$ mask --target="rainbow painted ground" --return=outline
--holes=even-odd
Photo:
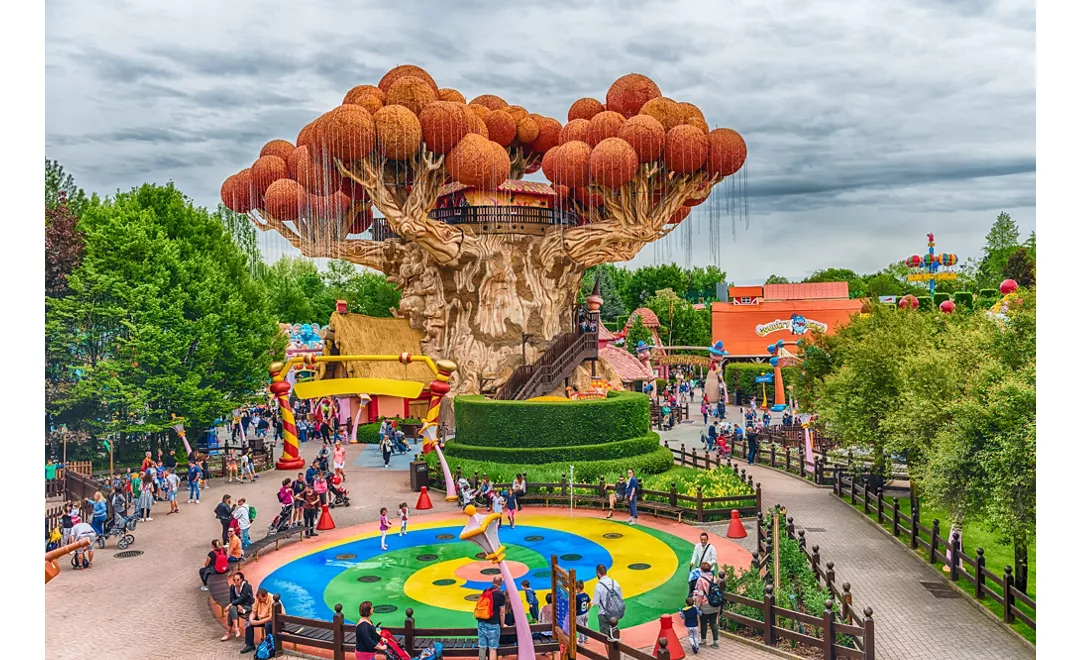
[[[475,624],[472,614],[475,598],[498,570],[490,562],[477,559],[478,546],[457,539],[464,522],[461,516],[436,520],[414,519],[406,536],[398,536],[396,527],[387,535],[388,551],[381,551],[378,532],[368,532],[335,540],[298,555],[265,576],[259,585],[279,594],[289,615],[331,620],[335,603],[341,603],[347,620],[352,621],[362,600],[370,600],[375,606],[377,620],[388,626],[401,626],[407,608],[413,608],[417,625],[425,627],[468,627]],[[499,534],[519,590],[523,580],[529,580],[542,605],[551,585],[549,558],[558,555],[560,566],[576,569],[588,593],[592,594],[596,583],[595,566],[603,563],[622,586],[627,608],[623,629],[657,620],[660,614],[676,611],[686,595],[687,568],[693,548],[692,542],[666,531],[583,515],[529,514],[512,530],[505,523]],[[590,616],[595,627],[594,609]]]

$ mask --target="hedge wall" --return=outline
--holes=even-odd
[[[928,296],[919,296],[915,298],[917,299],[919,305],[918,308],[919,311],[931,311],[932,307],[932,299]]]
[[[549,463],[553,456],[558,456],[561,460],[569,462],[592,461],[630,458],[651,452],[660,442],[659,436],[654,431],[642,437],[598,444],[569,446],[553,448],[511,448],[467,445],[456,441],[449,442],[444,449],[444,453],[450,462],[451,457],[476,461],[485,461],[497,463],[527,465]]]
[[[730,397],[734,400],[735,393],[739,392],[745,397],[756,396],[760,398],[762,389],[760,384],[755,382],[756,377],[760,375],[763,371],[769,374],[774,374],[774,368],[767,363],[757,363],[733,362],[725,365],[724,378],[727,385]],[[794,384],[797,377],[798,366],[781,367],[781,371],[785,386]],[[765,387],[769,402],[774,401],[775,391],[774,383],[766,383]],[[692,414],[697,411],[691,410]]]
[[[973,294],[970,292],[955,292],[953,295],[953,301],[959,306],[963,306],[969,309],[973,308]]]
[[[975,308],[984,309],[991,309],[1001,296],[1000,292],[996,289],[981,289],[974,301]]]
[[[632,458],[573,462],[575,482],[596,482],[602,474],[609,483],[616,481],[618,475],[625,475],[628,468],[633,468],[639,477],[665,472],[674,465],[672,451],[658,444],[652,451]],[[559,482],[563,473],[569,474],[570,461],[527,465],[522,463],[496,463],[448,457],[447,462],[453,473],[460,467],[463,474],[471,478],[474,472],[487,476],[496,482],[511,482],[516,473],[527,472],[529,483]],[[445,488],[436,452],[431,452],[423,457],[429,467],[428,475],[435,486]],[[650,488],[656,487],[645,477],[641,482]]]
[[[649,434],[649,398],[641,393],[612,391],[606,399],[562,402],[493,400],[477,395],[456,397],[454,404],[456,420],[456,440],[465,445],[478,447],[539,448],[557,448],[604,443],[641,437]]]
[[[384,418],[380,418],[379,422],[362,424],[357,427],[357,442],[361,444],[378,444],[378,432],[381,422]],[[422,420],[412,418],[403,419],[401,423],[410,424],[421,424]]]
[[[949,294],[941,292],[935,292],[933,301],[935,309],[938,309],[943,302],[950,299]]]

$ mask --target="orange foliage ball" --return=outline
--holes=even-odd
[[[422,132],[420,122],[416,115],[406,107],[399,105],[388,105],[376,112],[374,118],[376,137],[376,148],[384,157],[395,160],[404,160],[413,156],[420,147]]]
[[[348,177],[342,177],[341,183],[338,190],[352,200],[362,205],[370,205],[371,200],[363,186]]]
[[[341,104],[364,104],[359,101],[364,97],[369,96],[373,97],[379,101],[380,107],[386,103],[386,92],[376,86],[364,84],[354,87],[346,93]]]
[[[236,175],[229,175],[223,182],[220,190],[220,194],[222,202],[228,208],[232,211],[233,199],[232,185],[235,180]]]
[[[615,189],[620,188],[635,176],[638,166],[638,157],[632,146],[624,140],[617,137],[611,137],[603,140],[594,147],[590,156],[590,179],[593,184]]]
[[[469,104],[467,107],[482,120],[486,118],[492,111],[492,110],[485,106],[478,104]]]
[[[308,146],[298,146],[290,155],[287,160],[287,165],[289,173],[289,177],[300,182],[305,181],[310,175],[312,164],[311,152]]]
[[[489,139],[505,147],[510,145],[516,137],[517,131],[517,124],[510,114],[502,110],[496,110],[488,113],[484,120],[488,133]]]
[[[516,123],[530,114],[524,107],[516,105],[509,105],[501,109],[510,114]]]
[[[451,102],[466,103],[465,97],[457,90],[450,88],[440,88],[438,91],[438,96],[439,100]]]
[[[263,195],[271,184],[280,179],[288,178],[288,168],[284,160],[277,156],[261,156],[252,166],[251,171],[255,188],[259,195]]]
[[[499,96],[489,94],[485,94],[477,97],[470,101],[470,105],[481,105],[493,110],[505,109],[509,104]]]
[[[274,155],[284,160],[287,159],[294,149],[294,145],[286,140],[280,139],[275,139],[265,144],[260,152],[260,156]]]
[[[340,189],[343,177],[334,166],[316,162],[309,169],[305,177],[298,181],[306,190],[314,195],[330,195]]]
[[[746,158],[747,150],[745,142],[739,133],[731,129],[725,128],[712,130],[708,135],[709,150],[708,169],[711,174],[718,174],[725,177],[735,173],[743,166]]]
[[[610,111],[605,111],[599,113],[592,118],[589,123],[588,136],[587,142],[594,147],[607,138],[617,137],[626,120],[621,114]]]
[[[390,89],[394,82],[403,77],[409,76],[418,78],[422,80],[435,92],[437,93],[438,87],[433,78],[424,70],[418,66],[406,64],[395,67],[386,73],[380,81],[378,87],[384,92],[389,94]]]
[[[598,100],[588,97],[579,99],[572,104],[568,111],[568,122],[578,119],[590,120],[599,113],[605,111],[604,105]]]
[[[532,149],[540,153],[545,153],[558,145],[562,128],[561,124],[553,118],[536,115],[532,117],[538,126],[538,136],[531,144]]]
[[[422,130],[423,140],[429,150],[437,154],[445,154],[450,152],[454,147],[469,131],[469,122],[466,109],[461,105],[451,102],[437,101],[429,104],[421,111],[419,118]]]
[[[227,178],[221,187],[222,202],[231,210],[238,213],[247,213],[255,208],[257,200],[253,188],[253,183],[250,168],[247,168]]]
[[[641,163],[656,161],[663,154],[665,141],[665,132],[661,123],[654,118],[646,115],[637,115],[627,120],[620,130],[618,137],[628,142],[634,149]]]
[[[592,209],[597,208],[603,205],[603,195],[599,193],[593,192],[584,187],[574,189],[574,198],[586,209]]]
[[[328,195],[311,195],[308,199],[308,203],[310,207],[313,219],[336,221],[342,219],[351,205],[351,199],[341,191],[336,191]]]
[[[671,217],[669,220],[669,224],[674,224],[676,225],[682,222],[689,215],[691,211],[690,207],[684,205],[679,208]]]
[[[312,133],[313,147],[331,159],[336,158],[348,163],[367,156],[373,150],[375,142],[375,126],[371,114],[359,105],[348,104],[339,106],[321,116],[315,123]]]
[[[386,94],[376,87],[370,89],[354,95],[347,95],[345,105],[356,105],[365,109],[372,115],[386,105]],[[362,86],[366,88],[371,86]]]
[[[310,145],[312,133],[315,122],[313,121],[303,127],[299,133],[296,140],[296,145],[297,147]]]
[[[539,127],[532,114],[520,120],[517,124],[517,140],[525,144],[533,142],[539,136]]]
[[[560,147],[556,146],[545,153],[541,161],[541,170],[545,176],[550,181],[554,182],[554,170],[555,160]]]
[[[453,179],[465,185],[487,190],[494,189],[509,177],[510,167],[509,155],[501,146],[477,134],[470,134],[465,136],[449,154],[446,161],[447,171]]]
[[[649,100],[662,96],[658,86],[649,78],[640,74],[632,73],[624,76],[615,81],[608,90],[606,98],[606,110],[617,112],[627,118],[636,115],[644,104]]]
[[[264,208],[274,218],[281,221],[298,219],[301,207],[306,205],[306,194],[302,186],[292,179],[279,179],[271,184],[264,195]]]
[[[560,133],[559,144],[564,144],[571,141],[580,141],[587,142],[588,140],[590,121],[581,118],[571,120],[563,127]]]
[[[682,117],[681,124],[687,124],[700,129],[705,133],[709,132],[708,124],[701,110],[696,105],[685,102],[679,102],[678,106],[681,112]]]
[[[559,199],[565,200],[573,195],[573,190],[569,187],[565,185],[560,184],[553,187]]]
[[[401,105],[418,115],[428,103],[438,100],[437,90],[432,89],[425,81],[413,76],[404,76],[397,79],[391,86],[387,94],[387,103]]]
[[[680,107],[679,103],[671,99],[663,97],[659,97],[649,101],[641,107],[639,114],[652,117],[660,122],[666,132],[682,123],[684,110]]]
[[[469,124],[469,133],[483,136],[485,138],[489,138],[489,133],[483,118],[486,114],[490,114],[491,111],[482,106],[467,106],[467,120]],[[483,112],[476,111],[476,108],[481,108]]]
[[[349,232],[352,234],[359,234],[368,230],[373,223],[373,213],[370,208],[357,211],[352,221]]]
[[[690,174],[702,168],[705,164],[709,154],[709,142],[705,135],[700,129],[687,125],[681,125],[672,129],[666,134],[665,141],[664,162],[668,169],[678,174]]]
[[[578,141],[572,141],[560,146],[553,166],[556,183],[560,183],[573,188],[578,188],[587,185],[589,180],[589,163],[592,149],[586,142]]]

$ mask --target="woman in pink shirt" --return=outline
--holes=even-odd
[[[333,459],[334,475],[335,473],[343,482],[345,478],[344,466],[345,468],[345,446],[339,441],[335,443],[333,454]]]
[[[319,471],[314,479],[313,488],[315,492],[320,498],[320,503],[324,505],[327,504],[327,494],[328,486],[325,475],[322,471]]]

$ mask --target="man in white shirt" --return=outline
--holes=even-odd
[[[606,567],[602,564],[597,566],[596,570],[598,578],[597,585],[594,591],[593,602],[598,609],[599,633],[611,639],[613,627],[610,621],[611,617],[620,618],[625,614],[625,606],[621,587],[612,577],[608,576]]]
[[[98,535],[96,531],[89,523],[84,522],[80,522],[73,526],[71,532],[71,542],[77,542],[84,538],[88,539],[92,542],[85,550],[81,548],[75,551],[76,563],[80,564],[80,557],[82,568],[88,568],[92,566],[94,555],[93,544]],[[81,556],[85,552],[87,556],[83,557]]]
[[[242,546],[244,549],[251,543],[249,535],[249,530],[251,526],[250,515],[250,511],[245,498],[241,498],[237,501],[237,505],[233,511],[233,517],[237,520],[240,530],[240,535]]]
[[[695,574],[695,570],[699,568],[703,562],[708,562],[712,568],[712,572],[715,577],[717,566],[716,548],[709,543],[709,535],[703,531],[700,536],[700,543],[695,545],[689,568],[690,574],[688,595],[691,595],[695,588],[698,578],[702,577],[699,570]]]

